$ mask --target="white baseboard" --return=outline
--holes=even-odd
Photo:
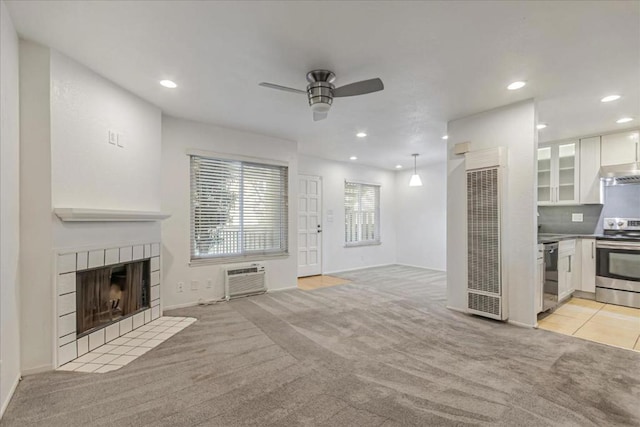
[[[398,263],[394,264],[397,265],[411,267],[424,269],[434,271],[446,273],[446,270],[430,267],[417,265],[402,263]]]
[[[573,294],[574,297],[593,300],[595,301],[595,293],[583,291],[575,290]]]
[[[466,314],[470,314],[464,309],[447,305],[446,308],[451,310],[454,311]]]
[[[186,308],[196,306],[198,306],[200,302],[198,301],[194,301],[196,302],[191,302],[173,305],[169,306],[165,306],[162,311],[166,311],[175,309]]]
[[[25,376],[37,374],[53,371],[54,369],[53,365],[47,364],[48,365],[43,365],[32,368],[24,369],[22,371],[22,376]]]
[[[22,375],[18,374],[12,384],[8,394],[5,400],[2,404],[0,408],[0,420],[1,420],[18,386],[21,376]]]
[[[507,320],[507,324],[508,323],[512,325],[524,328],[528,328],[529,329],[537,327],[537,323],[535,324],[528,324],[511,320]]]
[[[270,289],[266,292],[269,293],[284,291],[295,289],[298,289],[297,285],[296,286],[286,287],[284,288]]]
[[[323,275],[336,274],[347,272],[362,270],[372,268],[382,267],[396,265],[395,263],[386,263],[388,264],[383,264],[364,266],[354,268],[338,270],[334,271],[326,271],[322,273]]]
[[[172,305],[164,307],[164,311],[167,311],[177,309],[193,307],[201,305],[201,301],[190,302]],[[267,292],[268,293],[283,291],[288,290],[297,289],[297,286],[291,286],[291,287],[272,289],[268,289]],[[225,302],[227,301],[223,298],[214,302],[218,303]],[[206,303],[203,305],[213,305],[211,304],[205,304],[209,301],[203,301]]]

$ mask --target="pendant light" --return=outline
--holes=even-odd
[[[414,173],[411,177],[410,179],[409,186],[413,187],[418,186],[422,186],[422,182],[420,177],[417,173],[416,161],[417,157],[420,154],[411,154],[414,158]]]

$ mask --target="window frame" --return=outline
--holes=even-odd
[[[271,159],[257,158],[252,157],[209,152],[198,150],[187,150],[189,177],[189,266],[216,264],[228,264],[239,262],[259,261],[270,259],[280,259],[289,257],[290,221],[290,214],[289,203],[291,183],[289,163]],[[280,241],[282,250],[266,250],[261,252],[247,251],[243,249],[238,253],[232,253],[217,255],[195,256],[195,229],[194,196],[196,192],[195,183],[193,177],[193,157],[223,162],[246,164],[251,166],[279,167],[284,169],[285,178],[282,184],[286,195],[282,199],[281,211],[284,216],[283,227],[278,231],[285,236]],[[238,207],[242,219],[245,206]],[[238,226],[243,230],[244,226],[241,222]],[[246,237],[242,236],[240,240],[244,241]]]
[[[344,224],[345,230],[344,239],[344,247],[346,248],[381,245],[382,243],[381,237],[380,214],[381,184],[344,179]],[[349,212],[346,200],[348,185],[355,185],[359,186],[358,197],[360,201],[363,195],[363,188],[373,188],[375,196],[375,205],[373,210],[374,218],[374,239],[360,240],[353,242],[347,242],[347,220]],[[371,212],[370,210],[361,210],[355,211],[360,213]],[[361,230],[358,234],[362,235]]]

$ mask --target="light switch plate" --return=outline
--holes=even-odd
[[[112,130],[109,130],[108,133],[108,142],[113,145],[116,145],[118,137],[116,132]]]
[[[117,146],[122,148],[123,146],[124,148],[125,139],[124,134],[120,133],[118,133],[117,136]]]
[[[572,222],[583,222],[583,214],[581,213],[572,213]]]

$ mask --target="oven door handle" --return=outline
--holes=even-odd
[[[617,242],[601,241],[597,241],[596,248],[614,249],[631,250],[636,250],[640,251],[640,242],[636,243],[627,242],[625,243]]]

